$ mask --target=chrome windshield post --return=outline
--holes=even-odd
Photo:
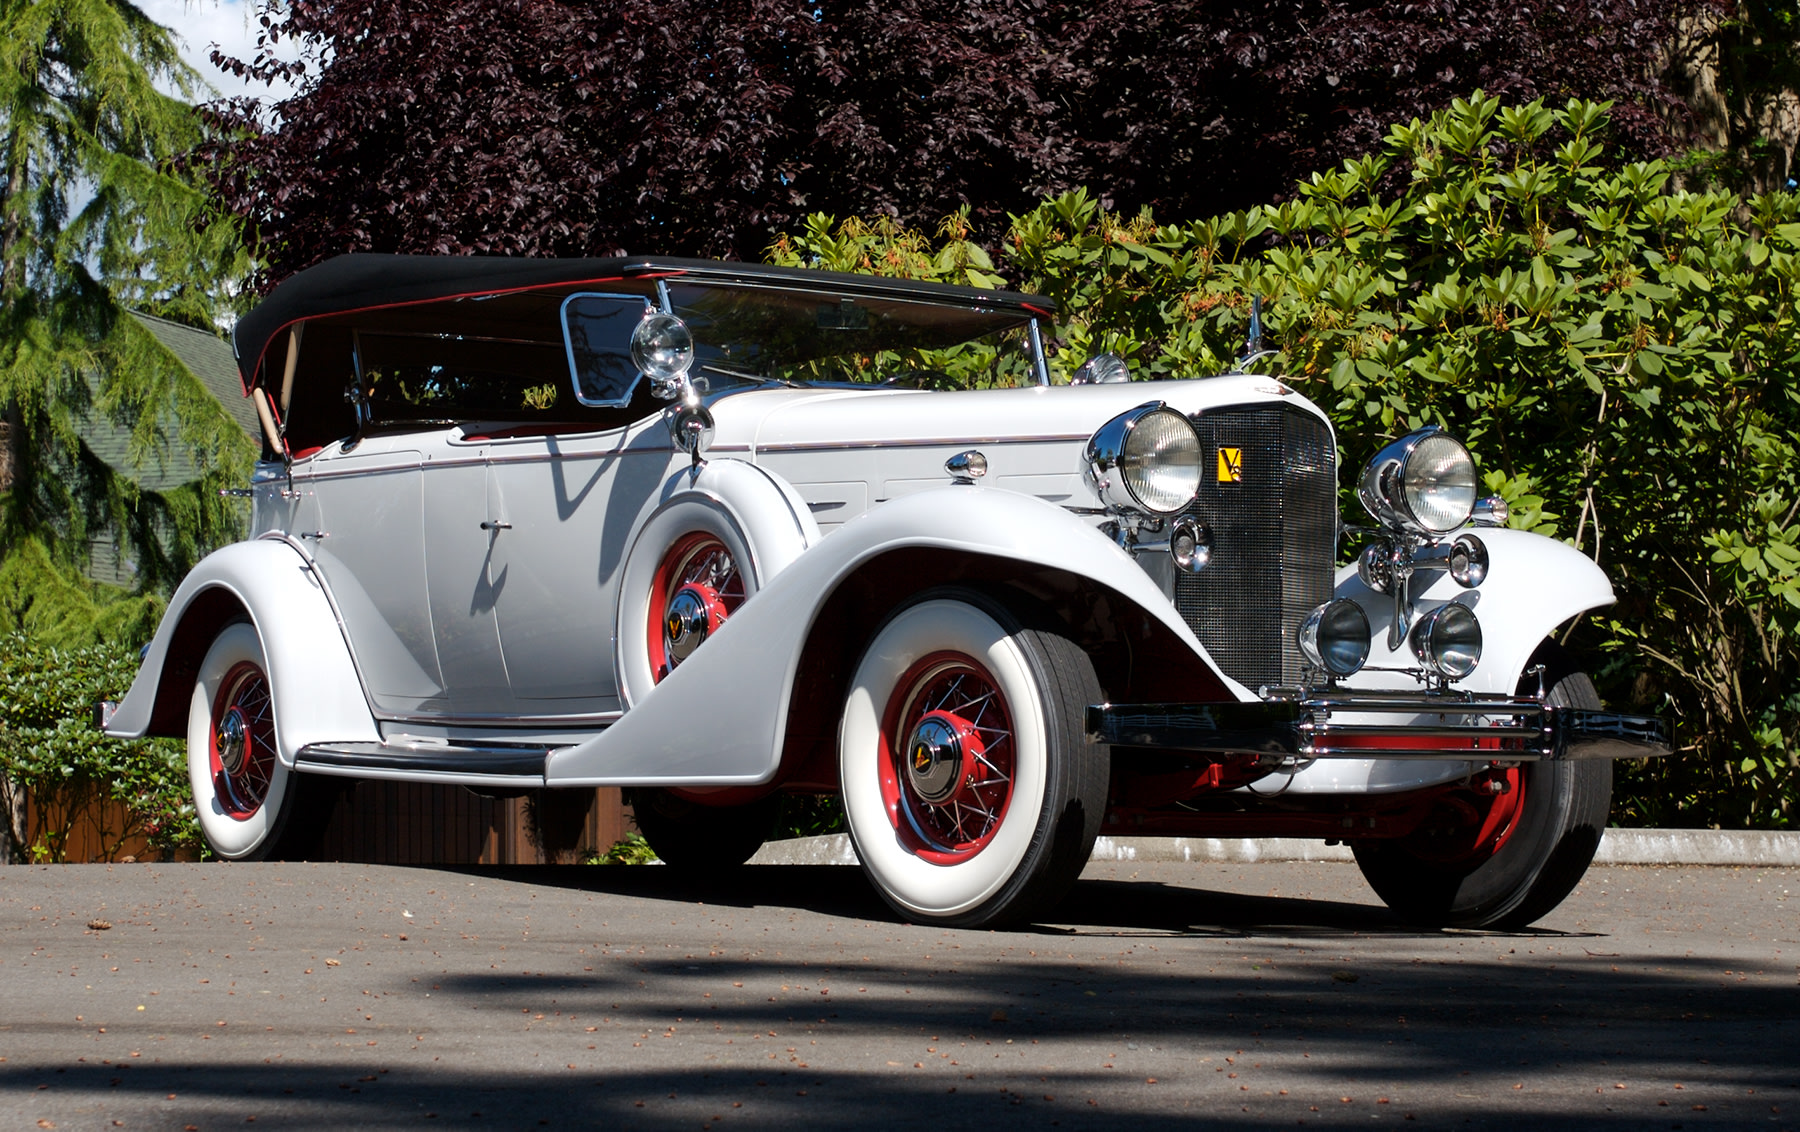
[[[1033,364],[1039,386],[1050,386],[1051,380],[1039,319],[1033,318],[1028,325],[1028,332]]]

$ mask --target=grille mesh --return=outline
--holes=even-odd
[[[1253,690],[1262,685],[1299,684],[1304,664],[1293,635],[1305,613],[1332,597],[1337,520],[1335,456],[1327,427],[1310,414],[1280,404],[1214,409],[1192,418],[1201,439],[1203,477],[1197,499],[1187,512],[1209,525],[1214,539],[1210,565],[1198,575],[1176,573],[1175,602],[1177,609],[1223,671]],[[1219,448],[1241,451],[1241,482],[1219,482]]]

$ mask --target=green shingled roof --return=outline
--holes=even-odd
[[[133,312],[135,317],[153,333],[213,394],[253,441],[259,438],[259,423],[252,402],[244,395],[235,359],[228,343],[211,333],[149,315]]]
[[[220,402],[227,412],[253,440],[257,437],[258,422],[252,404],[243,396],[230,346],[213,334],[142,313],[132,313]],[[200,471],[187,452],[177,445],[164,452],[161,459],[140,466],[128,457],[129,432],[97,417],[90,417],[80,431],[83,443],[94,455],[149,492],[163,492],[197,479]]]
[[[230,346],[214,334],[149,315],[131,312],[208,389],[254,442],[258,439],[259,424],[252,403],[244,397]],[[93,454],[147,491],[162,493],[198,478],[199,468],[182,446],[176,445],[147,466],[134,464],[129,455],[129,432],[98,416],[90,416],[80,429],[81,441]],[[90,541],[88,575],[98,581],[127,588],[136,585],[136,569],[121,553],[112,533],[102,533]]]

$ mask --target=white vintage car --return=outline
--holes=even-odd
[[[953,925],[1011,924],[1042,914],[1076,880],[1098,834],[1314,837],[1348,841],[1373,889],[1410,920],[1467,926],[1524,925],[1560,903],[1588,865],[1608,815],[1612,759],[1667,752],[1661,721],[1606,713],[1551,632],[1614,595],[1595,564],[1564,544],[1506,528],[1498,500],[1481,500],[1465,446],[1435,429],[1399,438],[1357,476],[1370,526],[1340,522],[1335,437],[1322,411],[1277,378],[1244,374],[1142,384],[1104,355],[1053,385],[1042,341],[1052,305],[1026,295],[765,266],[671,259],[528,260],[357,255],[330,261],[289,279],[236,327],[235,352],[267,437],[253,487],[252,537],[206,557],[178,589],[125,700],[98,709],[112,736],[185,735],[201,826],[220,858],[277,855],[285,832],[311,821],[300,785],[313,774],[461,784],[481,792],[627,786],[650,844],[671,864],[702,868],[740,865],[767,836],[780,794],[838,794],[866,876],[903,917]],[[1346,535],[1363,539],[1355,565],[1337,565]]]

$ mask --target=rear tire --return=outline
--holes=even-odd
[[[637,788],[627,794],[638,827],[653,850],[666,865],[686,871],[713,871],[736,868],[749,860],[766,841],[772,831],[779,808],[779,794],[743,804],[726,806],[707,806],[664,789]]]
[[[1609,817],[1613,768],[1610,760],[1523,763],[1518,769],[1516,788],[1524,794],[1514,827],[1497,849],[1477,859],[1447,863],[1426,852],[1415,835],[1391,841],[1365,841],[1354,845],[1355,858],[1371,888],[1402,918],[1422,926],[1514,930],[1527,926],[1552,911],[1576,886],[1592,860]],[[1598,709],[1601,705],[1589,678],[1560,646],[1545,641],[1527,666],[1544,664],[1548,703],[1559,706]],[[1536,677],[1526,676],[1519,693],[1536,692]]]
[[[263,860],[298,855],[315,848],[341,788],[294,773],[279,758],[272,691],[265,654],[255,627],[247,622],[235,622],[222,628],[199,667],[190,706],[187,748],[189,776],[201,829],[214,856],[228,860]]]

